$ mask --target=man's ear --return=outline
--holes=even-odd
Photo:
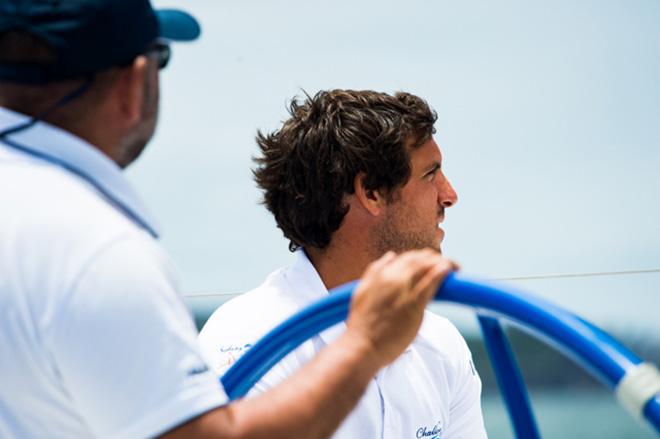
[[[374,216],[380,215],[386,202],[385,197],[379,191],[365,188],[364,182],[366,177],[366,173],[358,173],[354,180],[354,187],[355,195],[358,201],[363,207],[367,211]]]
[[[117,79],[114,85],[113,91],[115,102],[115,107],[125,125],[132,126],[140,122],[144,110],[145,98],[145,85],[147,78],[149,64],[146,56],[137,56],[132,64],[127,67],[120,69]]]

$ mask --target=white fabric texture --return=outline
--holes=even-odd
[[[0,438],[112,437],[125,438],[152,437],[226,402],[226,396],[199,349],[194,323],[178,292],[175,268],[155,238],[157,227],[115,164],[86,142],[43,122],[8,139],[13,146],[0,142],[0,372]],[[25,116],[0,108],[0,131],[26,120]]]
[[[341,425],[333,437],[337,439],[362,438],[380,438],[395,439],[418,438],[431,439],[486,438],[480,403],[481,381],[473,366],[471,354],[462,336],[448,320],[426,311],[422,327],[416,339],[396,361],[378,373],[355,409]],[[228,302],[215,311],[200,333],[200,343],[215,372],[220,376],[264,334],[298,310],[328,294],[318,274],[303,251],[298,250],[293,264],[273,272],[261,286]],[[330,328],[306,342],[276,365],[255,387],[250,394],[262,393],[276,385],[304,365],[345,330],[345,324],[341,323]]]

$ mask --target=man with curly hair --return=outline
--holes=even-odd
[[[170,60],[170,41],[194,41],[201,32],[197,20],[181,10],[154,10],[148,0],[0,0],[0,438],[110,438],[328,438],[358,400],[378,370],[393,361],[414,337],[422,321],[425,306],[444,277],[456,266],[449,260],[426,250],[386,255],[369,266],[352,301],[347,331],[321,354],[285,382],[259,397],[231,402],[198,347],[196,328],[181,296],[174,266],[159,241],[159,229],[138,195],[121,171],[139,157],[157,126],[160,87],[159,72]]]
[[[333,90],[321,92],[303,101],[294,100],[290,107],[290,117],[279,130],[269,134],[258,133],[257,140],[261,153],[256,159],[255,180],[264,193],[264,202],[296,254],[295,263],[272,273],[261,286],[223,305],[211,317],[200,334],[200,340],[217,374],[223,374],[239,356],[272,327],[302,307],[328,294],[328,290],[358,277],[368,264],[387,252],[429,248],[439,251],[445,232],[440,228],[446,209],[457,203],[457,195],[442,171],[442,155],[433,137],[437,115],[422,98],[402,92],[391,95],[370,91]],[[481,381],[474,368],[469,350],[463,338],[448,320],[427,311],[418,337],[396,361],[381,371],[372,381],[360,403],[335,434],[336,438],[376,437],[399,438],[481,438],[486,436],[480,406]],[[265,392],[301,367],[346,330],[343,322],[314,337],[289,355],[258,383],[253,393]]]

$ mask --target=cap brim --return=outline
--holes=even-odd
[[[187,13],[179,10],[169,9],[155,10],[159,25],[159,36],[168,40],[177,41],[192,41],[197,39],[201,33],[201,28],[198,22],[194,17]]]

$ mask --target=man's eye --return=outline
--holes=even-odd
[[[424,176],[429,179],[433,179],[439,170],[440,168],[436,166],[437,167],[435,167]]]

